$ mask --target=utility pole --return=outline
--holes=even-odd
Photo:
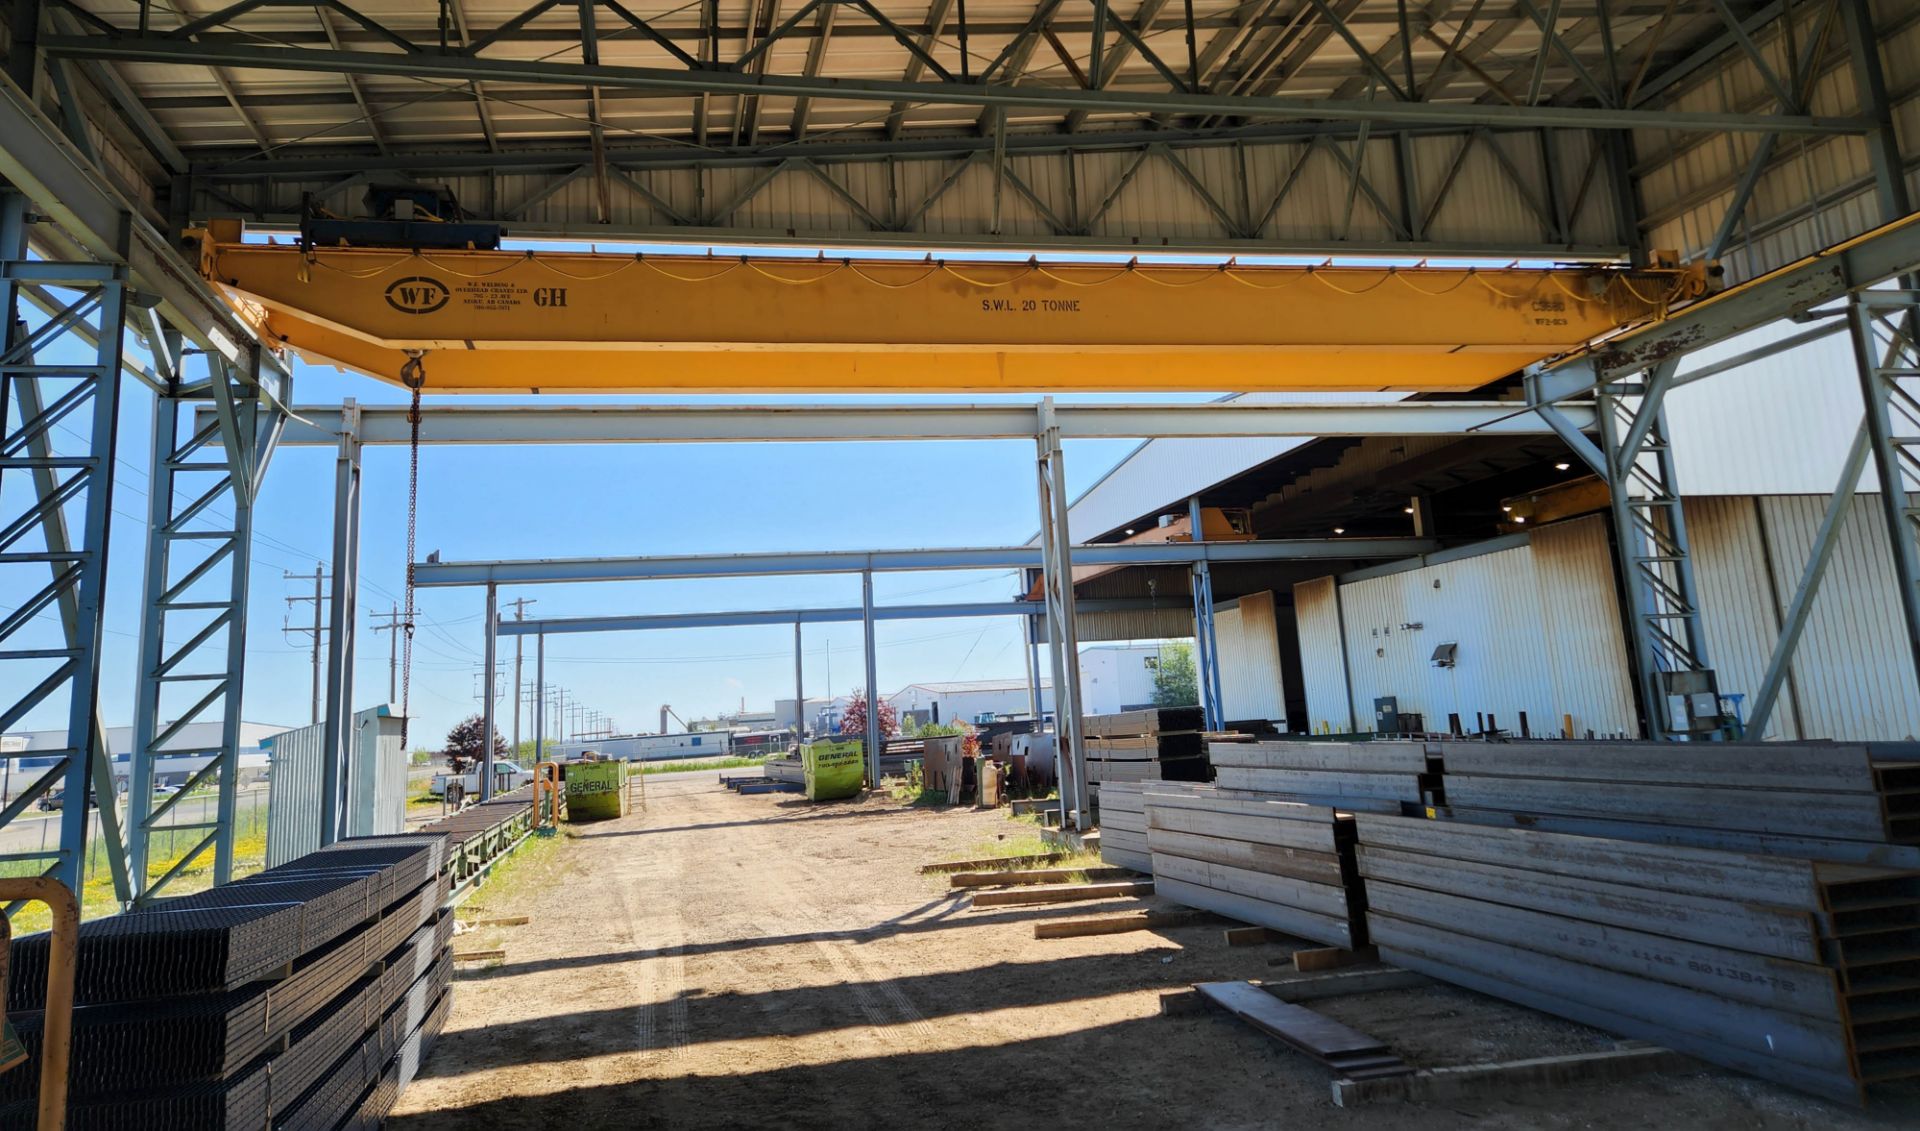
[[[312,669],[311,722],[317,725],[323,717],[322,656],[325,572],[323,565],[317,563],[313,575],[314,592],[311,596],[300,595],[284,598],[289,607],[300,601],[312,601],[314,609],[312,626],[294,627],[283,617],[283,634],[311,634]],[[285,580],[304,579],[304,575],[283,571]]]
[[[513,720],[513,750],[516,760],[520,755],[521,729],[521,717],[520,708],[522,693],[523,638],[515,635],[514,677],[515,685]],[[524,598],[519,598],[507,603],[514,607],[516,621],[524,620],[524,607],[538,601]]]
[[[389,704],[398,703],[397,685],[398,648],[399,633],[403,623],[398,605],[395,603],[390,614],[371,613],[370,618],[386,616],[390,619],[386,625],[374,624],[371,631],[390,633],[389,683]]]

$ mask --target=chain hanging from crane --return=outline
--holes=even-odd
[[[423,354],[411,350],[400,372],[401,379],[412,393],[408,417],[410,428],[410,458],[408,482],[408,507],[406,525],[406,573],[404,591],[405,604],[402,685],[401,749],[407,752],[411,718],[410,699],[411,666],[415,628],[415,573],[419,458],[422,413],[421,400],[425,379]]]

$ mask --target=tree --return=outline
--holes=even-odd
[[[1185,643],[1170,643],[1161,648],[1154,674],[1153,704],[1158,707],[1192,706],[1199,702],[1197,673],[1192,645]]]
[[[448,733],[442,756],[446,758],[452,774],[463,774],[482,760],[484,748],[484,722],[481,715],[476,714],[456,724]],[[496,732],[493,740],[495,759],[504,758],[507,753],[506,741]]]
[[[840,730],[843,736],[864,738],[867,725],[867,697],[864,689],[856,689],[842,714]],[[899,734],[896,710],[886,699],[880,699],[878,707],[879,730],[882,739]]]

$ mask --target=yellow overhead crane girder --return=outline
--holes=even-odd
[[[198,232],[201,269],[274,341],[304,356],[398,383],[409,355],[422,355],[429,392],[988,392],[1471,389],[1625,326],[1663,317],[1669,303],[1702,294],[1704,275],[1684,270],[1220,266],[716,257],[535,251],[420,251],[244,242],[238,221],[218,221]]]

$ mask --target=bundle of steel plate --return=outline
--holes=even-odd
[[[1360,814],[1357,855],[1366,890],[1370,936],[1383,960],[1466,987],[1832,1098],[1861,1102],[1869,1085],[1920,1075],[1920,1010],[1915,972],[1920,948],[1920,872],[1413,818]]]
[[[1308,804],[1328,806],[1344,810],[1398,813],[1439,801],[1443,795],[1440,768],[1429,756],[1426,746],[1417,742],[1388,742],[1239,741],[1210,743],[1208,749],[1217,784],[1224,788],[1254,791]]]
[[[1446,814],[1458,820],[1663,843],[1903,867],[1920,863],[1920,743],[1663,743],[1562,741],[1493,743],[1445,742],[1435,746],[1445,765]]]
[[[1099,788],[1099,843],[1101,859],[1105,863],[1145,872],[1151,871],[1142,783],[1105,782]]]
[[[82,924],[69,1080],[71,1128],[222,1129],[334,1128],[365,1110],[387,1080],[398,1081],[444,1018],[452,960],[446,839],[413,834],[347,840],[234,883]],[[13,941],[7,1011],[30,1055],[39,1054],[49,938],[42,933]],[[29,1126],[36,1101],[37,1072],[0,1073],[0,1126]]]
[[[1351,948],[1365,944],[1364,905],[1353,861],[1353,817],[1329,809],[1208,786],[1166,783],[1148,785],[1141,790],[1147,843],[1156,893],[1173,901],[1334,946]]]
[[[1084,716],[1081,726],[1085,751],[1086,779],[1089,783],[1153,781],[1157,780],[1202,782],[1210,780],[1201,710],[1196,707],[1149,708],[1104,715]]]

